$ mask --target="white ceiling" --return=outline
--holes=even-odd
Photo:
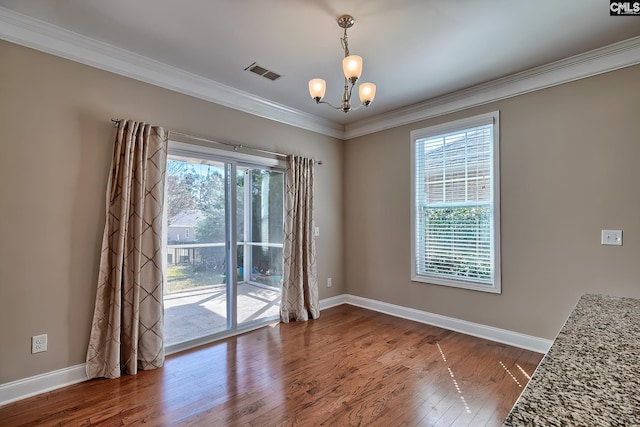
[[[0,6],[181,69],[270,101],[342,124],[347,124],[463,89],[640,35],[640,16],[611,17],[605,0],[335,0],[134,0],[0,0]],[[335,20],[341,14],[352,14],[357,22],[349,32],[350,51],[365,58],[362,81],[373,81],[379,89],[371,107],[346,114],[315,103],[308,96],[307,81],[318,76],[328,81],[326,100],[338,105],[342,90],[341,60],[343,55],[339,40],[342,33]],[[254,62],[284,76],[274,82],[242,70]]]

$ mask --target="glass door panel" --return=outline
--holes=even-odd
[[[284,196],[284,175],[282,171],[257,168],[246,169],[245,176],[244,221],[250,226],[245,226],[242,259],[242,281],[238,286],[238,323],[245,323],[279,316],[283,264],[282,251],[284,235],[283,228]]]
[[[227,279],[226,216],[225,163],[218,162],[183,159],[170,156],[167,163],[167,191],[166,195],[167,213],[166,239],[167,247],[167,281],[164,298],[165,312],[165,347],[188,341],[228,329],[229,311],[227,305]]]

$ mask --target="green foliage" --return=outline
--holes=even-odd
[[[431,251],[431,255],[427,257],[423,272],[486,280],[490,280],[491,274],[489,248],[490,248],[491,214],[489,207],[448,207],[446,208],[425,208],[423,212],[426,230],[429,237],[424,243],[426,245],[431,244],[431,248],[426,246],[427,250],[437,248],[443,248],[442,252]],[[487,249],[481,251],[485,256],[475,254],[474,249]]]
[[[213,185],[216,181],[222,181],[224,177],[217,171],[212,171],[209,167],[206,174],[198,173],[193,165],[187,162],[169,159],[167,163],[167,167],[168,183],[167,187],[168,199],[168,214],[169,220],[179,213],[194,210],[201,210],[205,211],[213,208],[220,203],[220,194],[215,194],[220,192],[219,188],[222,188],[222,203],[224,203],[224,187]]]
[[[176,266],[175,265],[167,267],[167,292],[172,292],[192,289],[198,287],[203,287],[222,284],[225,284],[225,277],[218,272],[210,270],[196,270],[189,266]]]
[[[282,243],[284,235],[283,225],[284,195],[284,173],[258,169],[253,169],[250,173],[251,177],[252,219],[252,242]],[[252,249],[252,265],[260,274],[282,274],[282,250],[274,250],[266,247]]]
[[[490,218],[490,211],[489,207],[444,207],[442,208],[425,208],[425,213],[427,221],[434,224],[447,225],[453,229],[466,228],[465,224],[489,224]]]
[[[195,223],[195,233],[196,241],[200,243],[219,243],[225,241],[225,221],[224,212],[216,210],[212,210],[204,213],[204,216]]]
[[[167,163],[168,184],[167,188],[168,198],[168,215],[169,221],[178,214],[182,212],[199,211],[203,213],[203,217],[196,223],[196,241],[201,242],[217,242],[224,241],[224,212],[225,206],[224,177],[218,168],[207,167],[206,172],[196,170],[193,164],[183,161],[170,159]]]
[[[169,159],[167,165],[168,182],[167,189],[168,198],[167,203],[169,221],[181,213],[197,212],[198,218],[194,225],[194,238],[197,243],[223,243],[226,239],[226,200],[224,171],[219,167],[196,164],[186,161]],[[239,242],[244,238],[245,219],[244,212],[246,208],[251,210],[251,237],[253,242],[283,243],[284,177],[282,172],[255,168],[236,175],[236,219],[237,223],[236,234]],[[252,250],[252,268],[260,274],[281,274],[282,266],[282,250],[271,250],[266,246]],[[199,247],[197,251],[199,263],[209,270],[214,270],[224,263],[224,254],[221,255],[218,247]],[[244,193],[246,184],[250,186],[250,196],[251,206],[244,206],[245,202]]]

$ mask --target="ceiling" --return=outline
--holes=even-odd
[[[562,59],[640,35],[640,18],[635,16],[609,16],[608,4],[602,0],[273,0],[108,0],[0,0],[0,6],[125,50],[153,59],[294,110],[311,114],[344,125]],[[342,32],[335,19],[342,14],[352,14],[357,23],[348,32],[351,53],[364,57],[364,70],[361,80],[377,83],[377,96],[370,107],[347,114],[313,102],[308,94],[307,81],[318,76],[327,80],[326,101],[339,105],[343,83],[341,69],[342,49],[340,43]],[[283,76],[274,82],[243,70],[254,62]]]

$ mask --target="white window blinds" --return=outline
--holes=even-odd
[[[438,128],[419,132],[413,137],[414,195],[414,279],[421,277],[434,283],[447,284],[447,280],[469,283],[494,288],[496,280],[495,213],[494,197],[495,179],[494,150],[496,149],[493,117],[481,116],[481,120],[466,121],[455,126],[444,127],[444,131],[433,134]],[[437,282],[438,278],[444,279],[445,283]]]

